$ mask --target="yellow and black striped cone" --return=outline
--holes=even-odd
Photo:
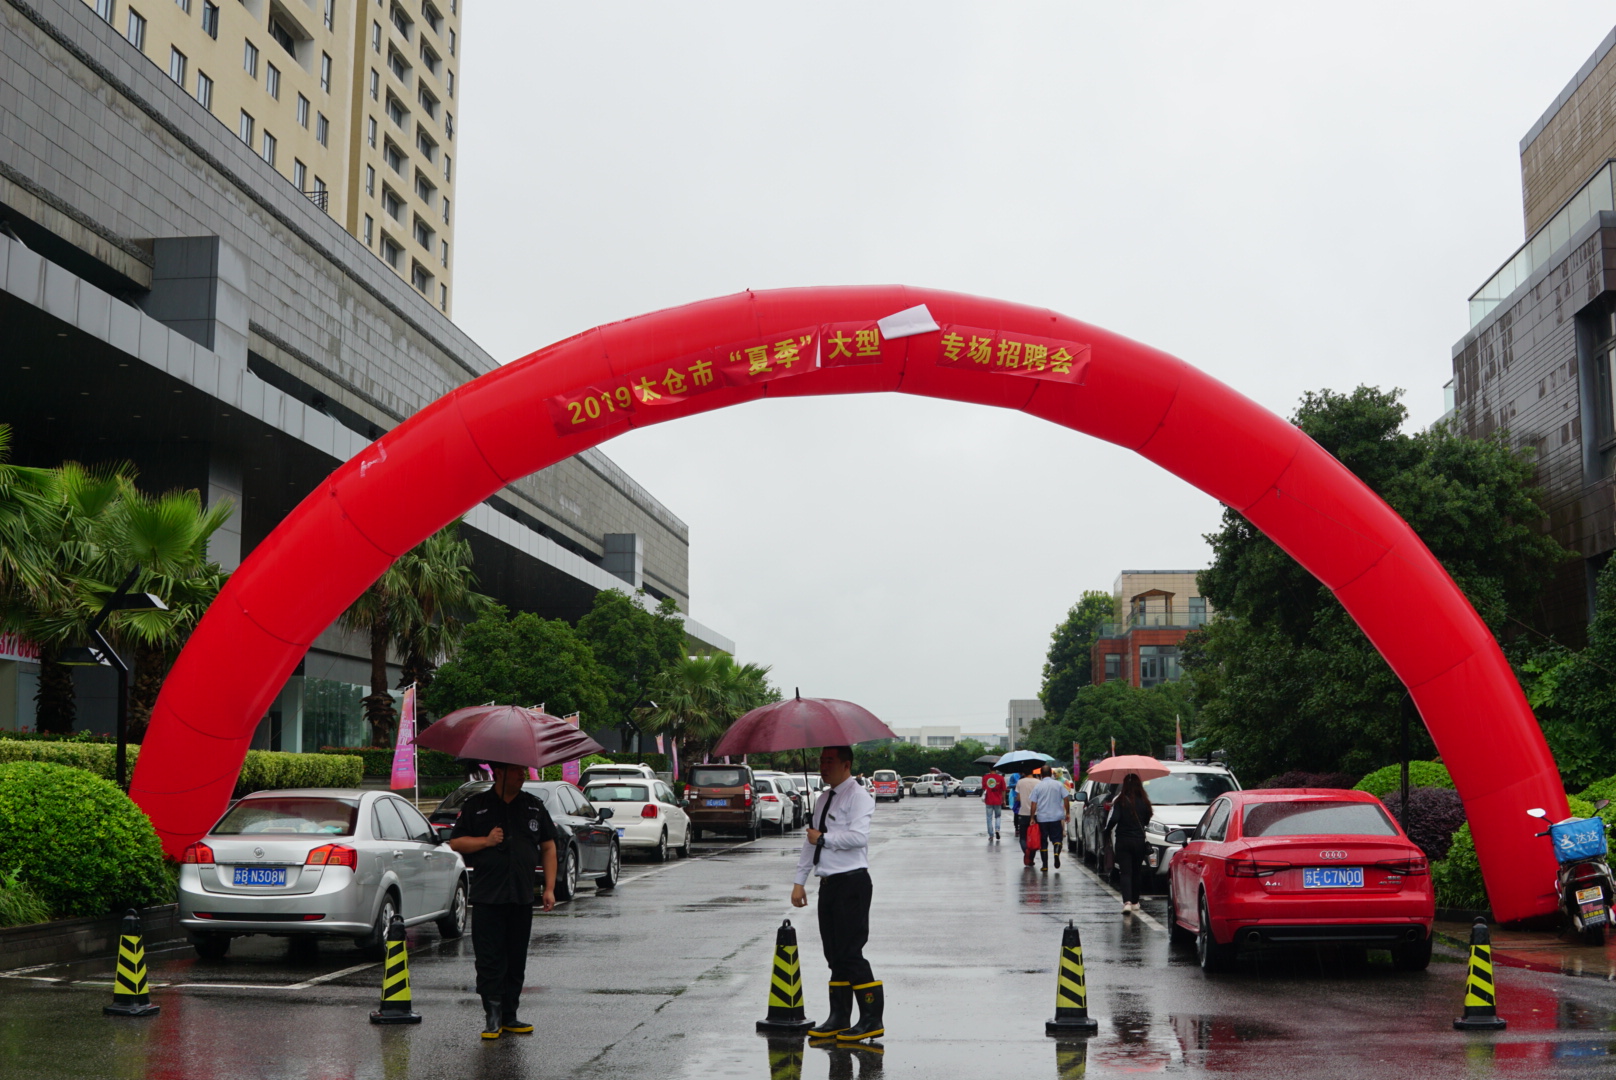
[[[1470,954],[1463,1013],[1462,1017],[1454,1020],[1454,1028],[1462,1030],[1504,1030],[1508,1023],[1496,1014],[1496,993],[1491,956],[1490,932],[1485,919],[1476,918],[1471,930]]]
[[[1078,1080],[1086,1075],[1086,1061],[1087,1043],[1083,1040],[1056,1043],[1057,1077],[1061,1080]]]
[[[1058,973],[1055,1017],[1046,1023],[1046,1035],[1087,1035],[1097,1031],[1098,1023],[1088,1016],[1086,982],[1080,934],[1074,923],[1069,920],[1068,928],[1064,927]]]
[[[156,1016],[162,1007],[151,1003],[150,998],[140,919],[136,911],[130,908],[123,917],[120,935],[112,1005],[104,1006],[103,1015],[139,1017]]]
[[[778,931],[773,961],[766,1018],[756,1023],[756,1030],[760,1032],[787,1034],[806,1034],[813,1024],[806,1016],[796,934],[790,920],[786,918]]]
[[[768,1038],[769,1072],[769,1080],[801,1080],[803,1067],[804,1040],[797,1036],[776,1036]]]
[[[374,1024],[416,1024],[422,1021],[421,1015],[413,1011],[405,937],[405,928],[402,918],[395,916],[387,931],[383,983],[379,1010],[370,1013],[370,1022]]]

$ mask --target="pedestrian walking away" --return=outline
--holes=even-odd
[[[987,836],[989,840],[996,841],[1000,839],[1000,819],[1007,792],[1007,781],[1003,775],[991,769],[982,779],[982,795],[986,818]]]
[[[1063,830],[1069,808],[1070,793],[1061,779],[1050,773],[1043,776],[1034,787],[1030,799],[1033,819],[1038,823],[1039,835],[1038,852],[1041,862],[1041,871],[1047,872],[1049,868],[1049,845],[1053,846],[1055,867],[1059,870],[1063,838]]]
[[[812,827],[807,828],[795,875],[791,903],[798,908],[807,906],[806,882],[810,875],[819,878],[818,921],[826,963],[830,969],[830,1016],[808,1032],[811,1037],[853,1042],[883,1035],[884,990],[862,952],[868,938],[872,883],[868,868],[869,834],[875,805],[873,797],[851,777],[852,751],[848,746],[823,748],[820,759],[821,775],[827,786],[820,794]],[[852,1024],[853,1001],[859,1004],[859,1022]]]
[[[1124,913],[1139,911],[1139,884],[1148,850],[1145,830],[1152,817],[1153,809],[1137,773],[1129,773],[1124,778],[1119,793],[1113,798],[1111,810],[1101,832],[1111,834],[1115,861],[1121,880]]]
[[[531,1034],[534,1026],[516,1016],[524,981],[533,916],[536,868],[542,864],[544,876],[542,904],[544,911],[553,910],[557,863],[555,826],[542,801],[521,788],[528,772],[523,766],[493,762],[494,787],[467,799],[452,831],[449,847],[463,856],[471,872],[472,935],[477,989],[486,1012],[483,1039],[498,1039],[502,1033]]]
[[[1024,865],[1030,867],[1033,863],[1033,855],[1027,844],[1028,824],[1031,820],[1031,797],[1040,780],[1041,769],[1034,768],[1029,774],[1020,778],[1015,785],[1016,816],[1015,820],[1017,839],[1024,856]]]

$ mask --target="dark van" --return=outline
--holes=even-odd
[[[743,834],[751,841],[761,836],[761,804],[757,798],[751,768],[743,765],[699,764],[690,767],[685,792],[685,809],[693,830],[693,839],[700,840],[705,832]]]

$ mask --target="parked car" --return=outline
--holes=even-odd
[[[900,776],[894,770],[876,770],[871,777],[871,792],[877,802],[888,800],[896,802],[902,799],[902,788]]]
[[[658,862],[665,862],[671,849],[680,859],[690,856],[691,830],[689,818],[669,787],[659,779],[625,777],[597,780],[583,789],[584,797],[597,806],[607,806],[615,811],[612,821],[621,848],[628,850],[645,850]]]
[[[901,785],[903,792],[907,796],[911,796],[915,794],[914,787],[922,778],[918,776],[905,776],[901,778]]]
[[[179,866],[178,915],[196,952],[203,958],[223,957],[235,937],[260,933],[291,938],[347,937],[374,959],[382,956],[387,928],[397,914],[410,926],[434,920],[443,937],[460,937],[465,930],[469,879],[462,858],[446,846],[425,818],[410,804],[390,793],[349,789],[299,789],[253,792],[232,805],[207,834],[184,850]]]
[[[626,763],[593,765],[583,770],[580,778],[579,787],[584,790],[597,781],[618,778],[634,778],[648,780],[658,779],[655,772],[649,765]]]
[[[790,827],[794,811],[789,797],[780,786],[781,781],[767,776],[754,775],[753,783],[756,798],[759,804],[761,825],[771,827],[782,836]]]
[[[1320,789],[1267,789],[1230,792],[1215,800],[1195,830],[1173,830],[1167,839],[1184,845],[1169,865],[1169,927],[1175,942],[1194,941],[1200,966],[1209,973],[1231,967],[1240,949],[1297,943],[1335,942],[1353,948],[1390,948],[1397,969],[1424,970],[1431,960],[1434,898],[1427,857],[1405,834],[1378,799],[1364,791]]]
[[[1241,790],[1238,780],[1226,766],[1215,762],[1162,762],[1169,774],[1143,783],[1154,810],[1146,835],[1150,849],[1147,859],[1148,876],[1143,887],[1153,893],[1165,886],[1166,867],[1179,845],[1167,843],[1166,834],[1174,829],[1191,827],[1201,819],[1211,802],[1225,792]],[[1112,798],[1121,785],[1086,781],[1077,788],[1069,808],[1068,848],[1108,874],[1111,870],[1109,846],[1101,832]]]
[[[915,785],[914,790],[914,795],[937,796],[956,793],[960,782],[945,773],[934,773],[921,776]]]
[[[611,807],[596,809],[576,786],[564,781],[530,782],[523,783],[523,790],[538,797],[544,804],[558,830],[556,900],[569,900],[575,895],[580,877],[594,877],[598,889],[614,888],[620,875],[620,848],[615,827],[606,822],[616,814]],[[444,799],[431,814],[431,822],[443,837],[447,837],[468,797],[492,787],[491,781],[474,781],[461,786]],[[543,890],[542,866],[535,890]]]
[[[761,836],[762,818],[762,804],[756,797],[753,770],[744,765],[699,764],[690,767],[686,790],[684,807],[691,820],[694,840],[700,841],[706,832],[718,832],[744,835],[751,841]]]
[[[980,796],[982,792],[983,775],[965,777],[960,783],[958,793],[962,795],[973,796]]]
[[[787,828],[793,829],[801,826],[806,819],[808,798],[806,793],[797,783],[795,778],[788,774],[776,771],[754,771],[755,777],[771,779],[781,793],[788,798],[790,806]]]

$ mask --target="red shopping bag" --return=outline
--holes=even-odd
[[[1033,818],[1028,824],[1026,831],[1026,851],[1031,852],[1040,850],[1042,845],[1042,836],[1038,822]]]

